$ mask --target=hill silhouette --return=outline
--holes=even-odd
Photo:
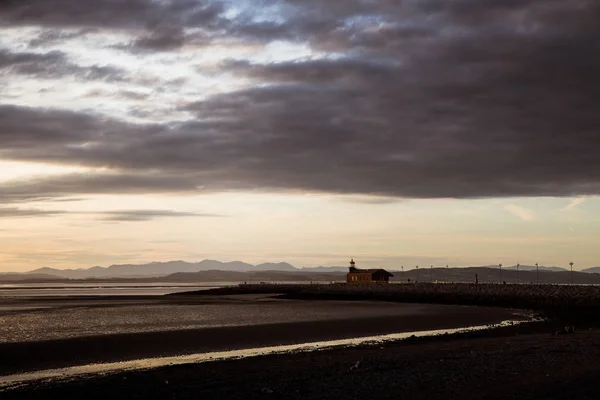
[[[347,267],[296,268],[286,263],[270,263],[254,265],[241,262],[224,263],[212,260],[206,260],[198,263],[189,263],[181,261],[135,265],[117,265],[105,268],[97,267],[88,269],[66,270],[57,270],[45,268],[21,274],[9,273],[0,275],[0,282],[10,283],[23,282],[141,282],[260,282],[346,281]],[[503,282],[515,284],[521,283],[560,284],[600,284],[600,274],[575,271],[571,275],[570,271],[551,268],[540,267],[539,273],[535,270],[526,270],[507,267],[501,270],[496,267],[424,268],[401,271],[388,270],[393,273],[392,282],[459,282],[474,283],[477,276],[478,283],[494,283]]]
[[[108,267],[101,267],[97,266],[89,268],[73,269],[40,268],[26,273],[35,275],[42,274],[50,275],[62,278],[71,279],[104,278],[142,278],[166,276],[178,272],[185,272],[190,273],[194,272],[214,270],[227,271],[261,271],[265,270],[296,271],[297,269],[291,265],[283,262],[277,263],[267,263],[255,265],[239,261],[225,262],[207,259],[196,263],[183,261],[155,262],[144,264],[130,264],[112,265]]]

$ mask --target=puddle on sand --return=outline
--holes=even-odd
[[[338,347],[349,347],[367,344],[378,344],[415,337],[422,337],[475,331],[520,324],[532,320],[508,320],[497,324],[476,326],[450,329],[419,331],[355,338],[287,345],[193,354],[187,355],[143,359],[110,363],[92,364],[55,369],[43,370],[0,377],[0,391],[13,387],[31,383],[38,383],[42,381],[47,381],[68,379],[113,373],[117,373],[138,370],[144,370],[167,366],[227,360],[274,354],[283,354],[293,352],[305,352],[316,351]]]

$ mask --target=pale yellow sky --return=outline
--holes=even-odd
[[[348,257],[354,257],[363,265],[393,268],[435,264],[457,266],[501,263],[508,265],[519,263],[564,266],[573,259],[579,269],[596,265],[600,255],[598,247],[599,198],[523,198],[472,200],[383,200],[366,196],[353,196],[252,193],[236,193],[186,195],[82,195],[78,201],[60,202],[51,201],[28,203],[20,208],[64,212],[56,215],[0,217],[0,271],[24,271],[40,267],[77,268],[118,263],[140,263],[178,259],[196,261],[206,258],[252,262],[287,261],[298,267],[325,265],[345,265]],[[105,213],[125,210],[166,210],[219,216],[193,216],[159,217],[146,221],[107,221]],[[25,179],[50,173],[60,174],[71,170],[32,164],[2,162],[2,179]]]

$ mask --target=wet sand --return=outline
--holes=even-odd
[[[309,352],[259,356],[240,360],[226,360],[39,382],[11,388],[0,393],[3,399],[59,398],[64,399],[147,398],[206,399],[372,399],[596,399],[600,390],[600,333],[594,297],[580,295],[572,299],[553,287],[534,287],[533,293],[520,287],[487,287],[479,294],[441,296],[431,286],[402,297],[411,301],[437,301],[496,305],[529,304],[551,319],[497,329],[360,346]],[[217,292],[210,296],[173,295],[166,301],[181,305],[209,302],[233,304],[249,302],[281,301],[294,313],[294,305],[313,305],[309,308],[337,304],[342,311],[366,303],[378,309],[397,306],[402,312],[392,315],[361,316],[350,313],[341,318],[163,332],[150,332],[125,335],[103,335],[62,340],[25,343],[5,343],[0,346],[0,355],[5,373],[78,364],[99,360],[105,361],[308,342],[409,331],[447,328],[495,323],[507,319],[515,319],[514,311],[504,308],[495,308],[394,303],[401,300],[396,292],[389,295],[390,302],[365,302],[373,294],[346,296],[306,296],[280,296],[277,300],[258,292],[254,296],[225,294]],[[576,334],[551,335],[566,323],[575,323]],[[554,297],[535,297],[537,292],[552,292]],[[364,301],[340,301],[348,297]],[[410,306],[418,307],[419,312],[410,312]],[[415,292],[417,287],[404,288]]]
[[[291,314],[294,318],[283,322],[247,324],[239,326],[222,326],[193,329],[176,329],[120,334],[103,334],[51,340],[27,341],[5,341],[0,344],[0,374],[5,375],[28,371],[102,362],[110,362],[146,358],[311,342],[395,333],[492,324],[505,320],[520,318],[514,311],[496,308],[481,308],[458,306],[364,302],[346,302],[340,301],[318,302],[275,300],[261,296],[226,296],[219,298],[212,296],[208,299],[178,297],[167,299],[163,306],[172,307],[184,305],[192,307],[204,304],[238,306],[266,307],[271,310],[275,307],[278,315]],[[106,300],[89,298],[84,303],[87,312],[95,312],[94,307],[107,307],[112,310],[117,306],[119,312],[126,312],[131,307],[138,307],[148,301],[153,306],[157,305],[158,299],[128,298],[121,303],[114,299]],[[72,312],[72,307],[82,307],[82,302],[67,299],[38,303],[34,298],[23,304],[28,307],[52,305],[61,312]],[[321,314],[302,314],[300,310],[313,310],[322,307]],[[343,317],[331,318],[329,313],[337,311]],[[265,309],[257,308],[259,314]]]
[[[577,332],[572,335],[552,336],[546,332],[548,325],[538,324],[506,328],[495,332],[482,332],[452,337],[427,338],[382,345],[306,353],[266,356],[247,359],[168,367],[145,371],[130,372],[73,381],[54,382],[22,387],[2,393],[2,399],[56,398],[61,399],[135,399],[158,398],[187,399],[372,399],[596,399],[600,388],[600,362],[600,331]]]

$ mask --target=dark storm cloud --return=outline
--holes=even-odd
[[[221,66],[225,69],[246,76],[256,78],[262,81],[275,81],[279,83],[287,83],[331,85],[341,82],[344,86],[351,86],[353,81],[358,84],[366,78],[376,78],[380,81],[394,79],[394,75],[399,72],[398,68],[385,62],[379,62],[371,60],[353,59],[344,58],[333,60],[321,60],[294,62],[286,62],[261,65],[252,64],[246,61],[228,61]]]
[[[185,39],[183,32],[181,30],[173,29],[168,29],[150,33],[135,40],[131,46],[146,50],[163,51],[175,50],[183,46]]]
[[[97,80],[118,81],[124,79],[125,73],[122,69],[110,66],[100,66],[96,65],[87,67],[78,65],[70,62],[66,54],[60,51],[53,51],[46,53],[22,52],[12,52],[4,49],[0,49],[0,75],[28,75],[46,79],[67,77],[72,77],[85,80]]]
[[[65,54],[59,51],[55,51],[43,54],[26,52],[14,53],[7,50],[0,50],[0,71],[6,71],[24,74],[40,75],[51,74],[53,73],[57,65],[63,66],[65,64],[66,60]]]
[[[164,1],[148,0],[96,0],[92,2],[84,2],[77,0],[37,0],[15,1],[9,0],[0,3],[0,23],[6,26],[34,26],[42,29],[39,35],[28,43],[32,48],[51,44],[58,45],[63,41],[103,31],[126,33],[134,38],[129,45],[117,47],[135,51],[168,51],[177,50],[188,40],[196,43],[201,36],[204,43],[211,42],[211,36],[230,23],[220,16],[224,10],[222,2],[209,0],[168,0]],[[183,31],[187,28],[201,29],[205,32],[202,36],[197,32],[187,35]]]
[[[46,29],[41,32],[33,39],[29,41],[28,46],[34,48],[45,47],[51,45],[55,45],[70,39],[83,37],[87,34],[94,31],[94,29],[78,29],[74,31],[66,31],[60,30]]]
[[[167,24],[173,25],[200,26],[213,22],[223,10],[222,5],[217,2],[200,0],[169,0],[165,1],[143,0],[95,0],[91,2],[76,0],[5,0],[0,3],[0,21],[8,25],[28,25],[61,28],[65,27],[98,28],[122,28],[155,27]]]
[[[600,141],[600,3],[589,1],[540,1],[442,0],[356,2],[281,1],[284,18],[276,22],[256,22],[244,16],[229,22],[226,36],[270,41],[290,38],[331,54],[325,58],[311,58],[282,63],[258,64],[242,60],[223,64],[221,70],[250,78],[256,85],[252,88],[217,95],[182,108],[197,117],[195,121],[157,125],[134,125],[92,115],[58,112],[18,109],[0,115],[0,124],[7,120],[11,129],[0,132],[0,156],[19,159],[72,163],[120,170],[122,174],[61,177],[30,183],[21,187],[0,185],[0,196],[62,197],[70,194],[180,192],[238,190],[309,191],[401,197],[437,197],[558,196],[600,193],[600,157],[595,153]],[[168,38],[154,45],[157,50],[173,48]]]
[[[125,123],[98,115],[56,110],[5,105],[0,104],[0,157],[10,159],[18,159],[22,158],[33,159],[38,157],[47,161],[56,158],[56,162],[65,161],[61,157],[69,158],[69,154],[87,146],[104,145],[112,144],[116,149],[120,146],[118,138],[129,134],[133,136],[137,130],[143,130],[145,135],[151,135],[162,128],[153,126],[139,126]]]
[[[223,38],[221,34],[209,30],[190,33],[186,33],[179,27],[167,27],[144,33],[125,46],[119,46],[120,48],[128,50],[134,53],[146,52],[145,53],[161,52],[176,51],[187,45],[191,48],[201,48],[211,52],[210,45]]]
[[[124,222],[125,221],[147,221],[159,218],[186,217],[223,217],[223,215],[215,214],[196,213],[188,212],[180,212],[168,210],[127,210],[123,211],[119,211],[99,213],[105,215],[105,220],[110,221]]]
[[[599,192],[600,162],[593,149],[600,143],[600,117],[595,109],[600,99],[600,19],[593,19],[600,8],[596,3],[518,2],[476,4],[470,1],[424,3],[431,13],[419,16],[443,22],[435,33],[422,21],[423,35],[406,35],[396,26],[366,31],[350,26],[346,36],[333,31],[319,39],[324,43],[337,36],[340,49],[353,55],[349,58],[262,65],[253,65],[242,62],[224,66],[230,70],[272,85],[267,88],[225,95],[197,105],[198,115],[205,117],[216,115],[230,124],[226,130],[239,129],[240,137],[246,137],[254,126],[260,133],[260,150],[268,154],[285,154],[285,168],[276,168],[275,156],[262,155],[254,167],[265,166],[251,181],[260,180],[268,187],[301,182],[303,187],[323,190],[350,191],[421,197],[449,196],[454,197],[521,195],[562,195],[583,192]],[[414,10],[406,24],[419,26],[418,14]]]

